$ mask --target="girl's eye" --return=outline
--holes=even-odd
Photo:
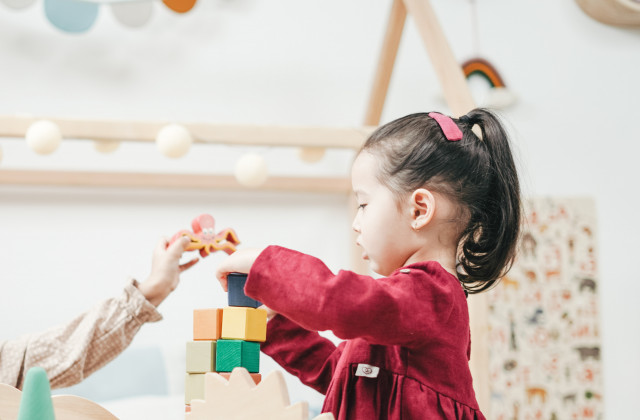
[[[361,204],[357,207],[360,209],[364,209],[367,205],[368,204]]]

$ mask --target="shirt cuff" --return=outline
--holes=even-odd
[[[126,311],[132,318],[138,321],[141,325],[147,322],[156,322],[163,319],[162,315],[158,312],[156,307],[148,301],[138,288],[138,283],[135,279],[131,279],[124,290],[123,300],[123,304]]]

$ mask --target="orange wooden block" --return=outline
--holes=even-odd
[[[221,337],[223,312],[221,308],[212,308],[210,309],[197,309],[193,311],[193,340],[216,340]]]
[[[250,373],[251,378],[252,378],[256,385],[260,383],[262,378],[261,379],[261,374],[257,373]],[[231,372],[215,372],[219,375],[223,377],[227,380],[229,380],[231,375]]]
[[[185,412],[187,413],[191,412],[191,406],[189,405],[185,405]]]

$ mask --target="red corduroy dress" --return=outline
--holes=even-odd
[[[398,269],[388,277],[377,279],[344,270],[334,274],[317,258],[277,246],[270,246],[261,253],[252,267],[245,288],[247,295],[262,302],[280,314],[268,322],[267,340],[261,350],[307,385],[326,395],[322,412],[332,412],[337,420],[416,419],[448,419],[485,420],[475,399],[469,367],[470,339],[468,311],[465,294],[458,280],[435,262],[420,262]],[[337,337],[346,340],[337,346],[316,332],[331,329]]]

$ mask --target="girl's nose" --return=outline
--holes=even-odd
[[[358,221],[357,223],[357,218],[353,220],[352,227],[352,228],[356,233],[360,233],[360,227]]]

